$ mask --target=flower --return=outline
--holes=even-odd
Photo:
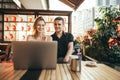
[[[118,24],[118,26],[116,30],[117,36],[118,37],[110,37],[108,41],[109,45],[109,48],[111,48],[115,45],[117,45],[120,49],[120,24]]]
[[[87,31],[87,34],[91,36],[95,34],[97,31],[96,29],[91,29]]]
[[[117,41],[116,38],[111,38],[108,40],[109,44],[109,48],[111,48],[115,45],[117,45]]]
[[[81,37],[79,36],[77,36],[74,41],[76,45],[77,44],[80,44],[81,42]]]
[[[112,22],[119,22],[120,20],[120,16],[118,16],[118,17],[112,20]]]

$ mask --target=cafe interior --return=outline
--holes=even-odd
[[[95,27],[102,24],[96,24],[93,19],[95,18],[93,12],[90,11],[96,11],[90,6],[94,6],[94,4],[95,0],[0,0],[0,80],[120,80],[120,27],[119,23],[120,19],[119,15],[117,16],[112,17],[111,19],[113,19],[111,25],[117,26],[116,27],[114,31],[118,34],[118,38],[114,37],[110,38],[111,39],[106,38],[101,40],[101,41],[105,41],[105,39],[108,39],[108,48],[111,50],[109,53],[114,53],[117,55],[106,55],[104,50],[101,49],[107,42],[104,42],[104,45],[98,44],[99,40],[93,41],[97,38],[93,38],[91,35],[98,33],[100,28]],[[53,22],[55,18],[59,16],[63,18],[65,23],[63,30],[64,32],[68,32],[72,34],[73,34],[74,38],[73,50],[71,53],[69,62],[62,62],[58,63],[57,60],[57,48],[58,46],[56,41],[45,42],[37,41],[26,41],[27,37],[27,36],[32,34],[34,20],[41,15],[45,20],[46,22],[46,30],[45,34],[48,35],[52,35],[54,32],[54,26]],[[113,49],[114,44],[118,44],[118,47]],[[100,19],[96,18],[96,22],[101,20],[102,23],[102,19]],[[107,32],[106,28],[102,29],[102,30]],[[87,12],[91,12],[92,13],[87,13],[87,15],[83,15]],[[85,7],[91,8],[90,10]],[[107,13],[107,9],[106,7],[106,11]],[[90,27],[86,27],[86,25],[88,26]],[[107,20],[106,23],[107,25]],[[95,47],[90,47],[93,46]],[[97,49],[100,48],[99,50]]]

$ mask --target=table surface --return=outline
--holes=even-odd
[[[57,64],[57,65],[56,69],[52,69],[46,70],[47,69],[39,70],[14,70],[13,65],[12,61],[11,63],[5,63],[7,62],[0,63],[0,80],[120,80],[120,72],[106,65],[98,63],[97,62],[96,67],[94,67],[86,66],[86,62],[84,61],[82,61],[82,63],[81,72],[75,72],[70,69],[70,64]]]

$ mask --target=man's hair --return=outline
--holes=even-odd
[[[64,25],[64,19],[61,17],[57,17],[53,20],[55,21],[58,20],[62,20],[62,21]]]

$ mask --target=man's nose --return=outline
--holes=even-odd
[[[55,26],[59,27],[61,25],[58,24]]]

